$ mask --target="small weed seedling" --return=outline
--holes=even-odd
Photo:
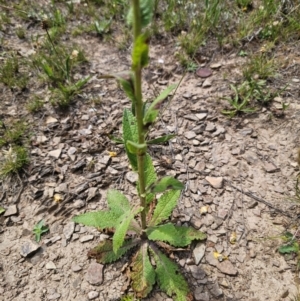
[[[236,87],[232,85],[231,84],[231,88],[234,92],[235,93],[233,97],[227,98],[229,97],[223,98],[223,99],[227,100],[231,106],[233,108],[231,108],[227,110],[222,110],[222,113],[230,117],[233,117],[239,113],[254,113],[256,109],[249,107],[250,96],[248,92],[247,95],[241,96],[241,87],[239,88]]]
[[[131,285],[138,298],[144,298],[151,292],[155,283],[168,295],[173,297],[175,301],[185,301],[190,300],[188,284],[175,263],[165,255],[162,249],[170,249],[186,247],[194,240],[205,240],[205,234],[191,227],[174,225],[169,219],[180,195],[184,185],[175,178],[168,176],[158,179],[150,155],[146,152],[149,144],[165,142],[171,139],[174,135],[169,135],[157,138],[151,141],[146,140],[148,129],[155,121],[158,115],[160,105],[178,85],[172,85],[165,90],[150,104],[143,102],[141,84],[142,76],[142,69],[148,64],[149,40],[149,32],[144,29],[151,21],[153,13],[153,1],[143,0],[133,0],[127,19],[129,24],[133,26],[134,40],[132,55],[132,69],[126,73],[111,75],[119,81],[125,92],[132,102],[132,109],[124,109],[123,120],[123,135],[122,139],[131,167],[138,175],[137,191],[140,200],[139,204],[130,203],[126,196],[116,190],[109,190],[107,194],[108,210],[82,214],[73,218],[75,222],[101,229],[107,229],[114,234],[111,240],[106,240],[102,242],[88,253],[89,257],[94,258],[100,263],[110,263],[119,259],[130,250],[135,252],[130,264],[128,273],[131,280]],[[134,218],[139,215],[139,219]]]
[[[33,233],[35,236],[35,241],[38,242],[41,240],[41,236],[45,233],[49,231],[49,228],[45,225],[44,224],[44,220],[39,221],[34,227],[33,232]]]
[[[289,232],[287,232],[281,237],[284,241],[284,244],[279,247],[278,250],[279,253],[284,255],[287,254],[295,254],[297,257],[297,269],[299,269],[300,267],[300,247],[299,242],[293,234]]]

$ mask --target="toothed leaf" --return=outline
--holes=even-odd
[[[91,258],[95,258],[98,263],[103,263],[101,264],[110,263],[116,261],[122,257],[128,250],[136,246],[139,242],[139,240],[128,240],[124,241],[124,244],[120,247],[116,253],[113,250],[113,245],[112,241],[108,240],[99,243],[99,245],[92,249],[88,252],[88,257]]]
[[[163,241],[168,243],[176,247],[183,247],[187,246],[194,240],[202,240],[206,239],[206,235],[202,232],[190,227],[176,226],[170,223],[146,229],[146,232],[149,239],[155,241]]]
[[[102,229],[109,228],[113,228],[115,227],[115,223],[119,216],[114,213],[110,211],[99,211],[95,212],[90,212],[86,213],[73,217],[73,221],[77,223],[80,223],[86,226],[91,226],[96,227]]]
[[[138,133],[137,122],[135,117],[130,110],[126,109],[125,108],[123,115],[123,136],[125,148],[128,158],[133,169],[133,170],[137,171],[137,159],[136,155],[132,154],[129,150],[127,146],[127,141],[131,141],[137,143],[138,143]]]
[[[174,298],[175,301],[189,301],[189,290],[188,285],[185,279],[180,272],[178,266],[166,256],[158,250],[152,251],[156,264],[156,270],[155,270],[157,277],[159,287],[169,296]]]
[[[117,221],[114,221],[115,227],[115,232],[113,238],[113,251],[116,253],[123,244],[125,237],[126,234],[130,226],[131,222],[134,218],[135,215],[142,210],[141,206],[140,208],[135,208],[130,211],[125,212],[124,214],[119,217]]]
[[[146,27],[151,21],[153,16],[154,6],[154,0],[140,0],[140,11],[141,23],[142,27]],[[133,7],[131,6],[127,16],[127,23],[130,25],[132,25],[134,21],[133,20]]]
[[[133,259],[132,270],[131,274],[132,284],[133,289],[136,293],[138,298],[145,298],[152,290],[153,286],[155,283],[155,271],[151,264],[148,253],[148,245],[144,244],[137,253]]]
[[[136,40],[133,47],[132,58],[132,68],[134,69],[140,66],[142,68],[148,65],[149,60],[148,55],[149,49],[148,42],[149,44],[148,38],[149,40],[148,34],[141,34]]]
[[[107,200],[109,208],[110,208],[112,213],[113,213],[118,217],[120,216],[126,212],[131,210],[130,204],[128,200],[125,195],[124,195],[120,192],[116,190],[108,190],[107,196]]]
[[[158,200],[151,220],[149,224],[149,226],[155,226],[162,222],[163,221],[169,218],[174,208],[176,207],[178,199],[180,195],[180,191],[178,190],[172,190],[165,192]]]

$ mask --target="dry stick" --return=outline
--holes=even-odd
[[[231,184],[231,182],[227,180],[224,181],[231,187],[242,193],[255,200],[264,204],[278,212],[279,212],[284,215],[290,218],[295,219],[295,218],[291,216],[291,215],[280,209],[273,206],[273,205],[266,201],[254,195],[253,193],[245,191],[244,190],[237,187]]]
[[[18,172],[17,171],[17,175],[19,182],[20,180],[20,185],[21,187],[18,194],[15,199],[14,202],[14,204],[18,203],[19,200],[22,192],[24,188],[24,186]]]

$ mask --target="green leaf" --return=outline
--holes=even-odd
[[[114,228],[116,225],[116,221],[119,217],[120,216],[116,214],[111,211],[99,211],[95,212],[90,212],[79,215],[72,218],[73,222],[80,223],[86,226],[91,226],[96,227],[101,229],[110,228]]]
[[[173,210],[176,207],[178,199],[180,195],[180,191],[178,190],[171,190],[166,192],[159,198],[156,206],[151,220],[149,224],[149,226],[155,226],[162,222],[170,217]]]
[[[81,79],[75,83],[76,90],[79,90],[90,80],[91,76],[87,76],[86,78]]]
[[[117,78],[123,89],[128,98],[133,102],[131,103],[135,103],[134,83],[134,77],[133,73],[130,73],[130,77],[126,79],[122,78],[121,77]]]
[[[117,144],[124,144],[124,143],[123,139],[117,137],[113,135],[108,135],[109,139],[116,143]]]
[[[66,69],[67,77],[69,78],[70,77],[71,67],[71,63],[70,56],[68,56],[66,60]]]
[[[44,220],[42,220],[36,224],[33,230],[34,235],[35,233],[35,238],[36,242],[39,242],[41,238],[41,235],[49,231],[49,228],[48,227],[44,225]]]
[[[146,125],[154,122],[158,114],[158,108],[160,104],[164,99],[168,97],[168,96],[173,90],[177,88],[178,85],[176,84],[172,84],[174,85],[171,85],[162,92],[153,102],[148,109],[144,117],[143,123]]]
[[[279,247],[278,251],[282,254],[286,254],[293,253],[293,252],[298,253],[299,251],[299,245],[295,240],[293,243],[285,245]]]
[[[161,137],[157,138],[147,141],[147,144],[150,145],[155,144],[164,143],[170,140],[176,136],[175,134],[167,134],[169,135],[165,135]]]
[[[54,79],[53,72],[52,68],[48,65],[48,64],[44,63],[42,65],[44,71],[50,79]]]
[[[139,144],[131,141],[127,141],[126,145],[130,153],[137,155],[141,155],[145,153],[147,149],[147,145],[145,144]]]
[[[137,143],[138,143],[138,133],[137,122],[135,117],[130,110],[126,109],[125,108],[123,115],[123,136],[125,147],[126,152],[131,165],[133,170],[137,171],[138,167],[137,166],[137,156],[129,152],[127,145],[127,141],[131,141]]]
[[[206,235],[202,232],[190,227],[176,226],[170,223],[146,229],[146,232],[149,239],[155,241],[163,241],[168,243],[176,247],[184,247],[190,244],[194,240],[202,240],[206,239]]]
[[[103,263],[101,264],[110,263],[116,261],[120,258],[130,249],[136,246],[140,241],[138,240],[125,240],[124,243],[115,254],[114,250],[113,252],[113,245],[112,241],[108,240],[103,241],[99,243],[100,244],[88,252],[88,257],[93,258],[95,258],[98,263]]]
[[[144,167],[145,165],[145,185],[146,187],[150,187],[152,184],[156,182],[157,178],[157,177],[153,164],[151,156],[148,154],[146,154],[144,161],[145,159]],[[146,196],[146,203],[148,204],[154,199],[155,195],[152,193],[147,193]]]
[[[133,47],[132,56],[132,68],[135,69],[138,67],[140,67],[142,68],[148,65],[149,60],[148,55],[149,49],[148,42],[149,44],[148,39],[149,39],[148,34],[142,34],[136,39]]]
[[[171,176],[167,176],[163,178],[153,187],[152,192],[157,193],[163,192],[167,190],[167,189],[180,190],[184,189],[185,186],[178,180]]]
[[[148,244],[143,244],[133,259],[132,270],[131,275],[132,283],[132,287],[136,294],[138,298],[145,298],[152,290],[153,286],[155,283],[155,271],[150,262],[148,252]]]
[[[150,24],[151,21],[153,17],[154,5],[154,0],[140,0],[140,9],[141,23],[142,27],[145,27]],[[133,25],[134,20],[133,13],[133,6],[131,6],[127,16],[127,21],[128,25]]]
[[[112,213],[117,216],[117,218],[124,214],[125,212],[129,212],[131,209],[130,204],[128,200],[125,195],[124,195],[120,192],[116,190],[108,190],[107,195],[107,199],[108,205],[111,210]]]
[[[124,214],[119,217],[117,221],[115,220],[114,219],[115,228],[115,232],[113,238],[113,251],[116,253],[123,244],[124,242],[125,236],[130,226],[131,222],[134,218],[135,215],[142,210],[142,206],[138,208],[134,208],[130,211],[125,212]]]
[[[4,213],[6,210],[2,207],[0,205],[0,214]]]
[[[156,270],[155,270],[157,277],[159,287],[169,296],[174,298],[174,301],[189,301],[188,295],[189,293],[189,288],[187,283],[185,279],[180,272],[178,266],[171,260],[165,255],[157,249],[152,251],[156,264]]]

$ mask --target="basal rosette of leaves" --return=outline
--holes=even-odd
[[[168,176],[158,179],[151,157],[147,152],[148,145],[166,142],[174,137],[174,135],[167,135],[151,140],[146,139],[149,127],[154,123],[159,113],[159,106],[178,85],[172,85],[166,89],[149,105],[143,102],[141,86],[141,71],[148,64],[149,38],[147,27],[151,21],[153,12],[153,0],[133,0],[127,19],[129,25],[133,27],[134,43],[132,54],[132,70],[121,74],[104,75],[106,77],[118,80],[126,94],[132,103],[131,109],[125,108],[123,115],[123,136],[121,140],[124,146],[131,167],[138,175],[137,189],[140,200],[139,206],[132,205],[126,196],[117,190],[109,190],[107,194],[108,210],[86,213],[72,218],[75,222],[90,226],[96,227],[101,230],[109,229],[113,233],[112,238],[102,242],[89,252],[90,256],[96,258],[97,262],[104,264],[110,263],[118,260],[129,251],[134,252],[129,269],[129,275],[131,279],[131,285],[138,298],[144,298],[151,292],[155,283],[167,294],[178,301],[190,301],[188,284],[181,273],[176,263],[163,253],[162,246],[168,245],[172,248],[186,247],[194,240],[205,240],[205,234],[191,227],[172,225],[170,218],[179,198],[184,185],[174,177]]]

